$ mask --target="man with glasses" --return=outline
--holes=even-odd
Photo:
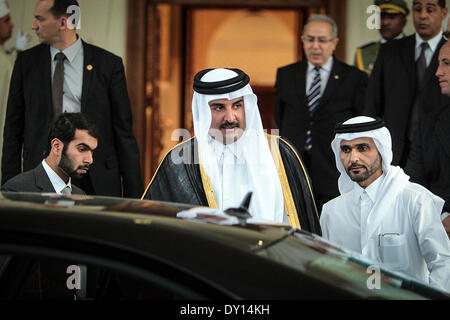
[[[339,195],[337,184],[338,172],[335,166],[333,155],[329,147],[333,137],[333,130],[335,124],[362,112],[364,97],[368,79],[367,74],[336,59],[333,55],[338,43],[338,29],[335,22],[327,16],[321,15],[312,15],[308,20],[305,26],[301,37],[306,59],[281,68],[277,70],[274,112],[275,120],[280,130],[280,135],[290,140],[299,152],[306,165],[312,180],[317,207],[319,211],[324,203]]]

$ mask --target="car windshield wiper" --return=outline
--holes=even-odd
[[[283,241],[294,234],[299,230],[294,227],[292,227],[285,235],[264,245],[258,245],[252,248],[252,250],[256,252],[259,251],[268,249],[268,248],[277,244]]]

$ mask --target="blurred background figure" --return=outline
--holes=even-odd
[[[9,80],[12,68],[12,62],[8,53],[4,45],[6,41],[10,39],[13,31],[14,25],[11,19],[9,7],[4,0],[0,0],[0,107],[2,110],[6,108],[6,101],[7,93],[9,85]]]
[[[138,198],[142,195],[143,189],[139,159],[139,150],[132,129],[132,116],[122,59],[108,51],[83,41],[73,26],[71,7],[81,10],[77,0],[37,0],[33,12],[34,20],[31,26],[41,44],[20,53],[17,57],[11,79],[3,141],[2,166],[2,184],[22,172],[35,168],[42,160],[42,155],[46,148],[46,137],[42,133],[48,132],[52,122],[60,114],[66,112],[85,113],[97,126],[101,143],[96,152],[96,161],[87,174],[73,183],[89,194]]]
[[[7,97],[9,88],[9,84],[13,63],[11,55],[9,54],[4,46],[5,42],[10,39],[13,31],[14,25],[11,19],[9,7],[4,0],[0,0],[0,151],[2,146],[3,140],[3,128],[6,110]],[[1,171],[1,165],[0,168]]]
[[[15,51],[22,51],[25,49],[28,42],[28,37],[22,34],[21,30],[18,31],[15,48],[7,50],[6,43],[12,36],[14,25],[11,18],[9,6],[5,0],[0,0],[0,151],[1,153],[3,142],[3,130],[6,111],[7,98],[9,89],[9,84],[15,57]],[[1,172],[1,163],[0,165],[0,174]]]
[[[381,38],[379,41],[371,42],[358,48],[356,52],[354,65],[358,67],[361,71],[365,71],[370,75],[373,69],[379,51],[380,45],[394,39],[400,39],[405,36],[403,30],[407,22],[407,17],[409,13],[409,10],[405,1],[403,0],[376,0],[374,4],[380,7],[381,13],[381,23],[379,31]]]
[[[447,233],[450,237],[450,169],[448,165],[450,161],[450,147],[448,140],[450,133],[450,103],[444,103],[437,112],[428,114],[420,122],[408,160],[405,171],[410,177],[412,182],[419,183],[431,191],[445,200],[443,211],[441,218]],[[442,94],[446,96],[450,96],[450,43],[448,42],[441,47],[439,58],[439,66],[436,73],[441,87]]]
[[[416,33],[399,40],[391,41],[380,47],[379,54],[369,80],[365,104],[365,114],[375,116],[382,117],[392,135],[392,143],[394,155],[393,164],[404,167],[413,142],[413,137],[418,126],[420,119],[426,114],[435,111],[448,98],[441,94],[438,80],[435,75],[438,64],[438,53],[445,41],[442,35],[442,23],[447,15],[446,0],[414,0],[411,11],[413,16]]]
[[[334,55],[339,40],[338,35],[338,28],[334,20],[324,15],[312,15],[308,20],[304,28],[302,36],[306,59],[277,69],[276,84],[276,90],[274,108],[274,118],[280,130],[280,135],[290,140],[303,159],[311,176],[317,208],[320,212],[323,204],[339,195],[337,183],[338,173],[335,164],[333,154],[329,146],[333,138],[333,131],[335,124],[362,112],[365,92],[368,80],[367,74],[338,60]]]

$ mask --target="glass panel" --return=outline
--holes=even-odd
[[[119,272],[92,265],[85,265],[58,259],[37,259],[29,257],[14,257],[14,263],[10,263],[1,276],[1,281],[11,287],[5,290],[12,292],[18,292],[17,296],[11,298],[21,300],[101,300],[105,299],[112,300],[170,300],[175,298],[174,294],[168,290],[162,288],[156,284],[129,276],[126,272]],[[18,267],[23,270],[22,277],[18,277],[15,271]],[[0,257],[0,265],[7,260]],[[4,277],[11,277],[15,280],[9,279],[5,282]]]

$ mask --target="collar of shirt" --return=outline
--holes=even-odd
[[[383,174],[373,182],[366,188],[365,189],[361,187],[358,183],[355,183],[355,189],[357,197],[356,196],[356,201],[360,201],[359,200],[365,190],[366,193],[369,197],[373,205],[376,201],[376,199],[379,188],[383,181],[385,176],[383,172]]]
[[[327,63],[320,67],[321,86],[320,93],[320,97],[322,96],[326,88],[330,74],[331,74],[332,66],[333,66],[334,58],[331,56],[327,62]],[[315,66],[308,61],[308,67],[306,77],[306,89],[305,93],[307,94],[310,89],[313,82],[316,74],[315,69],[314,71]]]
[[[406,36],[402,33],[401,32],[398,36],[393,39],[394,40],[398,40],[403,38]],[[380,41],[381,43],[382,44],[383,44],[387,42],[389,40],[387,40],[383,38],[382,37]]]
[[[330,73],[333,65],[333,62],[334,60],[332,55],[327,62],[322,66],[320,68],[321,71],[325,71],[328,73]],[[314,69],[316,66],[312,64],[308,61],[308,73],[311,73],[315,72]]]
[[[77,36],[78,38],[76,42],[62,51],[66,57],[70,64],[71,63],[72,63],[75,58],[79,53],[82,48],[82,42],[81,37]],[[51,46],[50,48],[52,61],[54,61],[56,54],[60,52],[61,51]]]
[[[57,194],[61,194],[62,190],[63,190],[67,187],[69,187],[71,191],[72,190],[71,183],[71,178],[69,178],[69,180],[67,184],[63,181],[51,167],[47,164],[45,160],[43,160],[42,163],[43,166],[45,171],[46,171],[47,175],[51,182]]]
[[[440,32],[438,35],[431,39],[427,41],[425,42],[427,42],[432,53],[433,55],[435,51],[440,41],[441,41],[442,35]],[[421,44],[426,41],[424,41],[416,32],[415,36],[416,42],[415,49],[416,57],[416,61],[419,57],[421,52]]]

